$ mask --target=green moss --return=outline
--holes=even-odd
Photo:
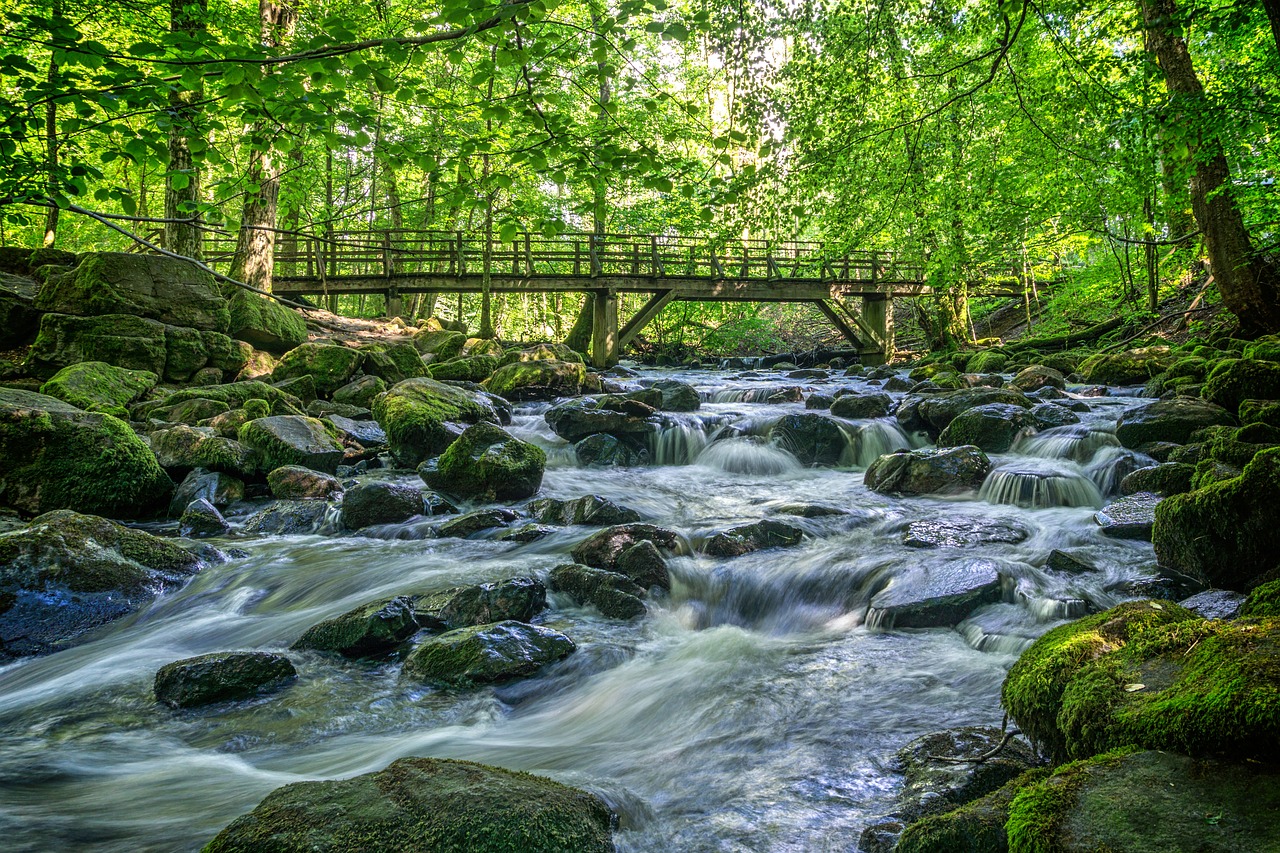
[[[972,355],[967,361],[965,367],[966,372],[983,374],[996,373],[1003,371],[1008,361],[1008,355],[995,350],[986,350]]]
[[[1009,853],[1063,853],[1059,842],[1060,828],[1077,802],[1078,792],[1087,780],[1088,768],[1114,765],[1125,756],[1136,752],[1136,748],[1123,748],[1114,752],[1065,765],[1048,778],[1024,788],[1016,794],[1010,805],[1006,833]],[[1101,850],[1096,853],[1121,853],[1117,851]]]
[[[540,344],[534,347],[509,350],[501,357],[501,366],[520,361],[529,361],[546,360],[584,363],[585,360],[582,355],[564,344],[554,343],[552,344]]]
[[[307,341],[307,331],[305,321],[297,312],[270,299],[234,287],[227,296],[230,314],[229,333],[233,338],[249,343],[252,347],[279,355]]]
[[[500,360],[505,354],[505,349],[497,340],[480,338],[468,338],[463,347],[460,354],[464,356],[490,356]]]
[[[1241,402],[1247,399],[1280,399],[1280,364],[1274,362],[1245,359],[1226,359],[1219,362],[1209,374],[1202,390],[1202,397],[1234,412],[1238,410]]]
[[[433,353],[438,360],[447,360],[459,356],[467,340],[467,336],[461,333],[447,330],[434,330],[427,328],[414,335],[414,345],[420,353]]]
[[[334,427],[330,422],[304,416],[279,416],[249,421],[238,429],[238,442],[254,450],[258,458],[258,471],[265,473],[284,466],[296,465],[331,474],[342,461],[344,451],[341,442],[336,436]]]
[[[467,428],[458,439],[451,444],[437,460],[425,463],[418,472],[431,488],[465,499],[493,500],[518,500],[533,496],[540,487],[547,458],[541,448],[515,438],[499,427],[485,422]]]
[[[314,381],[317,395],[328,398],[336,389],[345,385],[360,368],[364,361],[364,355],[359,351],[345,346],[308,343],[299,346],[284,354],[277,364],[272,377],[277,382],[284,380],[308,376]]]
[[[128,405],[152,389],[159,382],[159,376],[148,371],[136,371],[115,367],[104,362],[85,362],[62,369],[41,387],[40,392],[64,401],[87,411],[107,411],[112,414]]]
[[[226,403],[232,409],[245,407],[249,400],[260,400],[269,405],[273,414],[303,414],[303,404],[300,399],[262,381],[251,380],[220,385],[203,386],[179,390],[160,400],[145,402],[134,407],[134,416],[140,420],[145,420],[151,412],[162,407],[198,398]]]
[[[563,396],[571,396],[581,393],[588,382],[587,370],[582,363],[544,360],[511,363],[498,369],[483,383],[490,392],[512,400],[548,400]]]
[[[1047,768],[1035,768],[1024,773],[990,794],[945,813],[924,818],[909,825],[902,834],[895,849],[895,853],[998,853],[1007,849],[1007,837],[1006,824],[1013,799],[1024,789],[1047,778],[1052,771]]]
[[[450,425],[498,421],[498,416],[492,406],[480,395],[425,378],[403,381],[374,399],[372,410],[374,417],[387,434],[391,451],[404,466],[415,466],[427,458],[443,452],[458,434]]]
[[[383,379],[390,385],[412,378],[428,376],[428,371],[419,352],[411,343],[376,343],[362,346],[359,351],[364,357],[363,372]]]
[[[479,355],[470,357],[454,359],[443,363],[434,363],[428,367],[431,378],[439,380],[456,380],[480,382],[488,378],[499,366],[499,360],[491,355]]]
[[[1252,591],[1243,606],[1240,613],[1240,618],[1268,618],[1273,619],[1280,618],[1280,580],[1273,580],[1259,586]]]
[[[1239,408],[1240,420],[1242,424],[1247,425],[1258,423],[1267,424],[1273,427],[1280,428],[1280,402],[1265,400],[1243,400]]]
[[[1209,363],[1203,358],[1192,356],[1180,359],[1172,364],[1165,373],[1166,379],[1182,378],[1189,377],[1201,382],[1205,376]]]
[[[1126,644],[1159,626],[1195,618],[1193,613],[1173,603],[1144,601],[1123,604],[1109,610],[1051,630],[1025,651],[1011,669],[1002,687],[1002,703],[1024,733],[1039,747],[1059,761],[1070,757],[1067,740],[1059,725],[1058,717],[1063,693],[1070,681],[1086,664]]]
[[[1275,362],[1280,361],[1280,335],[1270,335],[1247,344],[1242,352],[1244,358],[1249,359]]]

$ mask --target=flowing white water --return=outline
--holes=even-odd
[[[878,454],[909,444],[892,419],[846,422],[849,450],[839,469],[802,468],[792,455],[764,440],[778,416],[805,411],[802,404],[746,403],[739,390],[788,384],[778,373],[758,377],[735,379],[712,373],[677,374],[715,401],[655,433],[653,456],[670,464],[628,469],[582,469],[540,418],[545,405],[522,408],[512,429],[551,454],[543,496],[603,495],[689,537],[769,517],[803,528],[803,543],[726,560],[689,553],[671,560],[674,589],[637,622],[616,622],[555,597],[544,622],[575,637],[579,651],[532,679],[470,692],[443,691],[399,681],[396,663],[347,662],[309,653],[291,653],[301,678],[274,697],[180,713],[155,705],[149,692],[156,669],[178,658],[228,649],[286,649],[309,625],[375,599],[528,573],[546,575],[590,529],[568,527],[532,543],[426,538],[427,521],[359,536],[229,537],[214,544],[248,554],[204,571],[187,586],[70,650],[0,668],[0,826],[6,851],[193,851],[280,784],[369,772],[407,754],[457,757],[540,773],[601,793],[623,816],[616,842],[622,851],[852,851],[862,826],[892,806],[899,779],[884,767],[894,751],[916,735],[958,724],[1000,724],[999,685],[1019,650],[1061,620],[1113,603],[1116,584],[1149,575],[1154,561],[1149,544],[1102,538],[1093,519],[1097,473],[1121,466],[1108,425],[1134,400],[1104,400],[1081,428],[1045,432],[996,460],[1003,475],[1058,470],[1064,480],[1050,496],[1002,501],[995,487],[980,500],[886,497],[866,490],[860,470]],[[1007,587],[1002,601],[973,613],[957,629],[876,630],[866,624],[869,602],[890,580],[942,555],[998,560]],[[1021,543],[921,550],[903,543],[910,524],[923,521],[977,528],[995,522],[1020,526],[1027,535]],[[1070,549],[1099,570],[1067,576],[1042,568],[1053,548]],[[873,388],[840,376],[805,386]],[[843,513],[798,515],[797,505],[820,505]],[[1088,501],[1070,496],[1089,484]]]

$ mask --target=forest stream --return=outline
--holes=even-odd
[[[621,816],[615,842],[621,851],[855,851],[864,826],[892,809],[902,779],[889,765],[894,752],[920,734],[961,725],[1001,725],[1001,681],[1019,653],[1051,627],[1135,597],[1156,568],[1150,543],[1105,537],[1094,517],[1125,473],[1152,460],[1120,448],[1113,427],[1123,411],[1150,400],[1118,394],[1086,398],[1081,423],[1022,437],[1009,453],[992,455],[993,470],[982,490],[954,497],[888,497],[865,488],[862,471],[880,454],[927,444],[890,418],[842,421],[848,442],[839,466],[813,469],[762,437],[780,416],[804,412],[804,403],[758,403],[759,389],[798,384],[780,372],[638,370],[624,385],[671,377],[693,384],[703,399],[699,411],[671,416],[651,438],[649,466],[586,469],[544,422],[545,403],[518,406],[509,432],[548,451],[540,497],[603,496],[682,536],[668,595],[649,598],[645,618],[610,620],[556,592],[538,622],[573,637],[577,651],[528,679],[463,692],[402,682],[396,661],[348,661],[312,652],[290,652],[300,677],[276,695],[179,712],[156,703],[151,690],[157,668],[181,658],[230,649],[284,650],[309,626],[373,600],[522,575],[545,578],[593,528],[563,526],[532,542],[503,541],[492,531],[466,539],[435,538],[433,517],[341,534],[333,523],[314,535],[220,537],[210,541],[235,556],[74,648],[0,669],[0,836],[7,851],[194,851],[279,785],[368,773],[406,755],[457,758],[537,773],[598,794]],[[1000,601],[980,607],[954,628],[901,629],[872,604],[885,589],[908,587],[923,569],[944,575],[985,560],[1000,576]],[[728,558],[709,558],[697,547],[714,531],[764,518],[778,518],[805,531],[801,544]],[[808,392],[877,391],[866,379],[830,374],[801,382]],[[1097,569],[1070,575],[1044,568],[1053,549],[1067,549]],[[259,507],[245,504],[227,514],[236,525]],[[420,486],[418,476],[402,470],[397,479]]]

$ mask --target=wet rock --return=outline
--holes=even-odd
[[[165,469],[176,472],[183,472],[200,469],[226,473],[243,480],[254,476],[258,469],[258,455],[254,449],[238,441],[220,436],[210,428],[177,425],[171,428],[152,432],[149,438],[155,460]]]
[[[1078,366],[1084,382],[1105,385],[1131,385],[1144,383],[1156,375],[1164,372],[1175,360],[1168,347],[1151,347],[1116,353],[1101,353],[1091,356]]]
[[[200,568],[200,559],[174,542],[129,529],[108,520],[67,510],[59,510],[38,516],[26,527],[0,534],[0,659],[47,653],[75,645],[85,633],[146,605],[160,592],[179,585]]]
[[[244,532],[254,534],[267,534],[288,535],[309,534],[318,532],[326,521],[330,506],[326,501],[300,500],[298,501],[277,501],[252,516],[245,523]]]
[[[483,384],[488,391],[513,401],[553,400],[559,397],[575,396],[599,387],[582,363],[548,360],[536,360],[511,363],[496,370]]]
[[[646,436],[654,431],[655,423],[648,420],[653,411],[646,411],[635,406],[617,405],[608,405],[605,401],[587,398],[565,402],[549,409],[544,416],[548,424],[557,435],[572,443],[576,443],[591,435],[604,434],[619,438]]]
[[[108,414],[88,413],[47,395],[0,387],[0,504],[33,515],[60,508],[123,517],[136,516],[166,505],[173,484],[147,446],[126,423]]]
[[[9,349],[30,343],[36,336],[41,313],[35,309],[33,290],[37,287],[34,281],[0,272],[0,348]]]
[[[155,387],[161,377],[149,371],[130,370],[113,366],[104,362],[82,362],[62,369],[40,387],[40,393],[56,398],[86,411],[99,411],[127,419],[126,408]]]
[[[1179,397],[1167,400],[1162,400],[1126,411],[1117,421],[1116,436],[1124,447],[1135,448],[1147,442],[1164,441],[1186,444],[1191,438],[1192,433],[1205,427],[1217,425],[1235,425],[1236,419],[1228,410],[1207,401],[1193,398]]]
[[[1100,755],[1085,762],[1060,768],[1053,776],[1025,790],[1011,805],[1008,823],[1010,850],[1052,850],[1056,853],[1092,853],[1103,849],[1132,853],[1234,853],[1245,850],[1273,850],[1280,833],[1280,777],[1272,768],[1190,758],[1172,751],[1151,751]]]
[[[323,621],[307,629],[290,648],[296,650],[310,650],[332,652],[351,658],[378,656],[388,654],[415,634],[420,627],[416,617],[412,599],[404,596],[363,605],[334,618]]]
[[[163,667],[157,672],[154,682],[154,694],[157,701],[175,708],[190,708],[219,702],[243,700],[278,689],[296,677],[296,670],[291,662],[283,655],[261,652],[219,652],[174,662]]]
[[[273,469],[267,476],[267,481],[272,494],[275,498],[283,500],[313,500],[326,499],[342,492],[342,484],[336,477],[301,466],[289,465]]]
[[[385,432],[374,420],[356,420],[337,414],[329,414],[325,418],[345,439],[355,441],[363,448],[381,448],[387,446],[387,436]]]
[[[415,378],[399,383],[374,400],[373,409],[374,418],[386,433],[391,452],[402,466],[415,467],[427,458],[441,453],[470,425],[482,422],[496,424],[502,422],[501,414],[487,395],[444,384],[425,378]]]
[[[271,299],[236,288],[228,298],[230,314],[229,334],[235,339],[246,342],[256,349],[279,355],[305,343],[307,339],[307,331],[305,322],[299,313]]]
[[[565,564],[554,568],[547,579],[551,590],[568,594],[578,606],[593,606],[608,618],[631,619],[644,615],[646,610],[643,600],[646,591],[623,574],[576,564]]]
[[[805,400],[805,408],[809,410],[826,410],[831,408],[834,398],[828,395],[819,393],[811,393]]]
[[[356,376],[352,381],[334,390],[332,397],[333,402],[365,408],[371,408],[374,399],[380,394],[387,390],[387,385],[381,377],[368,375]]]
[[[892,406],[892,399],[886,394],[839,395],[831,405],[831,414],[838,417],[853,419],[863,419],[887,417]]]
[[[1131,495],[1141,492],[1149,492],[1164,496],[1168,496],[1190,491],[1192,487],[1192,481],[1196,470],[1194,466],[1182,463],[1169,462],[1137,469],[1124,477],[1120,484],[1121,495]]]
[[[587,495],[582,497],[564,501],[548,498],[531,501],[527,508],[528,512],[541,523],[563,525],[596,525],[603,526],[629,523],[642,521],[640,514],[633,510],[619,505],[607,498],[595,495]]]
[[[526,543],[538,541],[552,534],[555,530],[550,527],[533,523],[527,523],[502,531],[496,538],[500,541]]]
[[[616,566],[616,571],[630,579],[645,589],[656,587],[666,590],[670,589],[671,583],[670,576],[664,559],[654,542],[643,540],[626,549],[619,555]]]
[[[1228,590],[1208,589],[1180,601],[1180,605],[1206,619],[1230,620],[1239,617],[1242,609],[1248,597],[1244,594]]]
[[[1077,414],[1067,407],[1054,403],[1041,403],[1033,407],[1030,412],[1037,430],[1042,430],[1077,424],[1082,421]]]
[[[659,407],[665,411],[680,412],[687,412],[694,411],[700,408],[701,400],[699,394],[692,386],[674,379],[661,379],[652,383],[650,387],[661,392],[661,403]]]
[[[474,511],[461,515],[442,524],[436,530],[437,537],[446,538],[467,538],[482,531],[504,526],[517,519],[517,514],[509,510],[497,508]]]
[[[199,538],[224,535],[229,532],[230,527],[217,508],[205,499],[201,498],[191,502],[185,509],[180,519],[179,526],[179,534],[184,537]]]
[[[958,493],[978,488],[991,470],[991,461],[978,447],[962,446],[943,450],[924,449],[912,451],[902,450],[879,457],[867,469],[864,480],[868,489],[885,494],[910,495]]]
[[[514,437],[498,426],[482,423],[467,428],[462,434],[438,459],[425,462],[418,469],[419,476],[433,489],[462,498],[487,501],[524,499],[536,494],[541,485],[546,463],[545,453],[537,446]]]
[[[629,467],[646,464],[649,460],[648,449],[629,440],[622,440],[607,434],[590,435],[576,444],[574,448],[576,460],[581,467]]]
[[[1050,769],[1038,767],[1025,772],[995,791],[968,803],[937,814],[928,815],[908,825],[894,845],[880,849],[867,848],[866,853],[955,853],[962,850],[972,853],[1005,853],[1009,850],[1006,826],[1013,802],[1020,792],[1050,775]]]
[[[1045,566],[1052,570],[1075,575],[1097,572],[1096,567],[1074,555],[1054,548],[1050,553]]]
[[[423,627],[436,631],[443,631],[509,620],[526,623],[546,609],[546,588],[542,582],[533,577],[515,577],[504,580],[454,588],[415,597],[413,605],[416,618]]]
[[[527,853],[612,853],[612,814],[598,796],[539,777],[467,762],[426,758],[403,758],[381,771],[344,780],[290,784],[271,793],[250,814],[240,817],[205,847],[206,853],[243,853],[359,850],[363,853],[404,853],[408,851],[485,850]]]
[[[303,416],[286,415],[263,418],[250,421],[240,428],[238,435],[240,443],[256,451],[261,469],[269,471],[287,465],[301,466],[332,475],[343,459],[344,451],[340,442],[327,430],[324,422]]]
[[[892,376],[884,381],[883,387],[886,391],[895,392],[903,392],[911,390],[915,383],[900,376]]]
[[[838,465],[848,445],[846,435],[838,422],[824,415],[805,413],[785,416],[777,421],[771,429],[770,438],[773,443],[789,452],[806,466]]]
[[[1241,403],[1247,399],[1266,400],[1280,400],[1280,363],[1248,359],[1224,359],[1217,364],[1210,373],[1202,389],[1203,398],[1232,412],[1238,411]]]
[[[777,514],[808,518],[818,518],[847,515],[851,514],[846,510],[822,504],[798,503],[790,503],[777,507],[775,511]]]
[[[1008,389],[984,388],[974,388],[917,397],[904,398],[895,415],[904,429],[914,432],[924,431],[936,438],[960,413],[979,406],[996,403],[1031,408],[1031,400],[1020,392]]]
[[[903,543],[909,547],[929,548],[934,547],[963,547],[993,544],[1016,544],[1025,540],[1031,534],[1026,529],[1012,522],[976,519],[960,521],[930,520],[915,521],[910,524],[903,538]]]
[[[1031,365],[1018,372],[1010,382],[1011,386],[1024,392],[1034,392],[1046,387],[1056,388],[1060,390],[1065,388],[1066,380],[1062,373],[1050,367],[1042,365]]]
[[[511,620],[457,629],[425,639],[414,648],[405,659],[401,675],[405,679],[453,687],[469,687],[529,676],[546,665],[562,659],[575,650],[576,646],[568,636],[553,630]]]
[[[790,547],[798,544],[804,539],[804,533],[800,528],[781,522],[768,519],[720,531],[709,537],[703,545],[702,551],[712,557],[736,557],[767,548]]]
[[[609,527],[588,537],[574,547],[571,553],[575,562],[593,567],[620,572],[619,561],[623,554],[642,542],[647,541],[666,551],[674,551],[678,546],[678,535],[673,531],[643,523],[631,523]],[[646,587],[654,584],[642,583]]]
[[[999,602],[1001,598],[1001,577],[996,562],[989,560],[952,560],[917,564],[891,579],[888,585],[871,599],[868,622],[887,628],[909,628],[954,627],[983,605]]]
[[[1149,492],[1140,492],[1116,500],[1095,513],[1095,520],[1100,526],[1104,535],[1115,538],[1151,541],[1156,508],[1165,498]]]
[[[364,482],[353,486],[344,493],[341,506],[341,522],[346,529],[357,530],[376,525],[401,523],[428,512],[421,488],[415,486],[384,482]]]
[[[173,516],[179,516],[190,502],[200,499],[206,500],[218,509],[224,509],[234,503],[244,499],[245,493],[244,482],[222,472],[211,472],[204,469],[193,469],[176,488],[170,505],[169,514]]]
[[[1036,420],[1031,411],[1024,407],[1010,404],[994,403],[973,407],[957,415],[939,435],[938,446],[943,447],[975,446],[988,453],[1006,453],[1023,433],[1036,427]]]

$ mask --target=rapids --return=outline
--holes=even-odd
[[[275,697],[178,713],[155,704],[150,691],[156,669],[178,658],[231,649],[284,649],[310,625],[370,600],[523,574],[547,574],[589,530],[568,527],[532,543],[432,538],[424,521],[356,534],[225,538],[213,543],[238,555],[76,648],[0,668],[0,827],[6,851],[193,851],[277,786],[306,779],[342,777],[380,769],[398,757],[420,755],[462,758],[537,773],[600,793],[622,816],[616,841],[621,851],[853,851],[867,822],[892,808],[899,780],[885,765],[896,749],[925,732],[958,725],[1001,723],[1000,683],[1017,654],[1050,626],[1119,601],[1121,584],[1154,574],[1150,544],[1101,537],[1091,515],[1139,459],[1117,447],[1112,428],[1120,412],[1147,401],[1129,396],[1090,399],[1083,425],[1042,432],[998,457],[986,487],[963,498],[890,498],[865,489],[861,471],[879,454],[927,442],[902,433],[893,419],[845,422],[848,447],[839,469],[809,469],[768,440],[770,426],[781,415],[804,412],[803,403],[768,404],[768,389],[798,384],[779,373],[641,372],[640,379],[671,375],[698,386],[705,402],[698,413],[669,416],[650,439],[650,467],[584,470],[540,417],[545,405],[519,407],[512,431],[550,451],[542,496],[603,495],[696,542],[714,530],[767,517],[801,503],[840,509],[842,514],[775,515],[808,534],[799,547],[718,560],[689,551],[670,562],[674,590],[637,623],[613,621],[554,596],[544,622],[576,639],[579,651],[531,679],[463,694],[399,683],[397,663],[346,662],[308,653],[290,653],[301,675]],[[956,629],[884,630],[868,617],[869,602],[895,575],[941,553],[995,559],[1006,581],[1002,601],[977,611]],[[1014,523],[1030,532],[1022,543],[924,551],[902,544],[908,523],[931,520]],[[1043,567],[1054,548],[1072,549],[1099,569],[1086,575],[1062,575]],[[830,394],[842,387],[870,390],[864,380],[837,377],[800,384]]]

